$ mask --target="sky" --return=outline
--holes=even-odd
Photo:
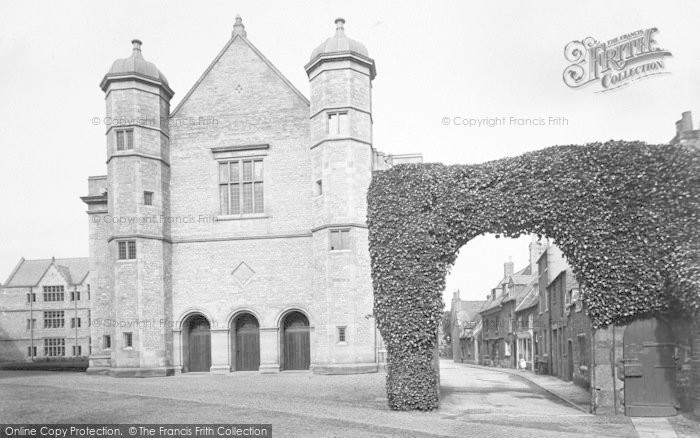
[[[158,66],[175,92],[171,108],[175,107],[229,39],[236,14],[241,14],[249,39],[307,97],[308,81],[303,68],[312,50],[335,32],[334,18],[346,18],[345,34],[364,43],[378,66],[373,86],[374,147],[386,153],[422,152],[425,162],[473,164],[561,144],[573,144],[620,139],[662,143],[672,139],[681,111],[694,110],[700,118],[700,1],[501,1],[497,2],[451,1],[352,2],[136,1],[40,1],[0,2],[0,282],[4,282],[20,258],[77,257],[88,255],[88,219],[80,196],[87,194],[87,176],[106,174],[104,127],[90,121],[105,114],[104,95],[98,84],[115,59],[130,56],[132,38],[142,39],[144,57]],[[569,64],[564,57],[565,44],[591,36],[602,41],[652,26],[658,28],[656,43],[673,54],[665,59],[665,74],[646,78],[614,91],[596,94],[596,87],[569,88],[563,83],[562,72]],[[465,245],[447,283],[446,298],[459,288],[463,299],[482,299],[502,276],[503,263],[512,257],[517,270],[526,264],[528,237],[511,240],[483,236]],[[528,119],[567,118],[567,125],[478,127],[455,124],[455,120],[489,117]]]

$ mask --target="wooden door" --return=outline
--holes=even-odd
[[[629,416],[643,416],[643,417],[676,415],[675,378],[675,363],[674,358],[676,346],[675,339],[668,325],[659,320],[652,318],[631,323],[625,330],[623,338],[623,355],[625,414]]]
[[[292,312],[285,318],[283,339],[284,370],[308,370],[310,365],[310,337],[308,320],[304,315],[299,312]]]
[[[260,359],[259,325],[257,319],[252,315],[246,314],[237,318],[235,328],[235,341],[234,345],[235,351],[235,371],[256,371],[259,369]]]
[[[210,371],[211,363],[211,353],[210,330],[209,324],[204,317],[199,316],[194,318],[189,322],[188,347],[189,371],[193,372],[200,371]]]

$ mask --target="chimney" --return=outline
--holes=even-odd
[[[690,131],[693,129],[692,120],[692,112],[690,111],[686,111],[682,113],[681,124],[680,128],[682,133],[683,132]]]
[[[507,277],[514,274],[514,264],[511,257],[508,262],[504,263],[504,277]]]
[[[546,245],[537,241],[534,235],[529,247],[529,261],[532,275],[538,275],[538,261],[540,257],[546,249]]]
[[[460,301],[460,292],[458,288],[457,290],[453,292],[453,301]]]

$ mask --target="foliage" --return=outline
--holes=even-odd
[[[612,142],[575,146],[557,146],[513,157],[476,165],[406,164],[375,173],[368,194],[369,241],[377,323],[388,350],[387,389],[390,408],[430,410],[438,406],[438,375],[432,363],[443,306],[441,297],[446,277],[457,256],[458,250],[474,237],[487,233],[513,237],[531,233],[552,238],[565,254],[582,289],[582,297],[595,327],[626,323],[666,311],[677,311],[692,316],[700,314],[699,212],[700,208],[700,153],[691,146],[652,145],[636,142]]]

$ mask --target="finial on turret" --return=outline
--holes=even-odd
[[[141,49],[142,41],[138,39],[133,39],[131,42],[133,46],[133,51],[136,52],[141,52]]]
[[[335,21],[336,27],[336,35],[343,35],[344,33],[344,29],[345,19],[341,18],[337,18]]]
[[[235,23],[233,27],[232,36],[233,37],[237,36],[235,35],[240,35],[244,37],[247,37],[247,33],[245,30],[245,26],[243,25],[241,15],[237,14],[235,19]]]

